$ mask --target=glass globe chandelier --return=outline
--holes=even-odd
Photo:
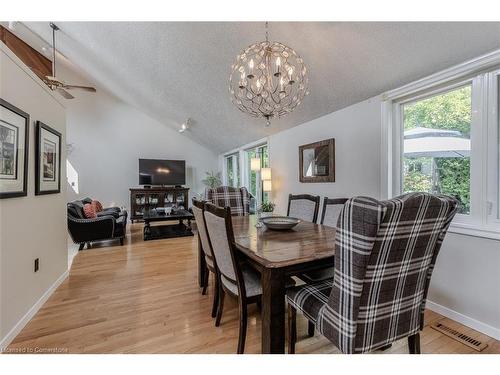
[[[266,119],[266,125],[269,126],[272,118],[281,117],[293,111],[302,101],[305,95],[309,95],[307,70],[302,58],[291,48],[279,42],[272,42],[268,40],[268,25],[266,21],[266,40],[253,44],[245,49],[236,57],[236,62],[232,65],[229,83],[229,89],[231,100],[241,111],[255,117],[261,117]]]

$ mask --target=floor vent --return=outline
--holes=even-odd
[[[431,329],[432,328],[457,341],[479,352],[483,351],[488,345],[484,343],[450,327],[444,324],[438,322],[431,325]]]

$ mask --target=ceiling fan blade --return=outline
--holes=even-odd
[[[65,90],[61,88],[57,88],[56,91],[65,98],[68,99],[72,99],[75,97],[73,96]]]
[[[66,85],[65,83],[64,88],[67,89],[78,89],[90,92],[96,92],[96,89],[93,87],[86,86],[72,85]]]
[[[45,76],[46,79],[50,81],[57,82],[62,84],[63,82],[58,79],[57,77],[51,76]]]

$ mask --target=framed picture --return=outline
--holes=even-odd
[[[304,183],[323,182],[335,182],[335,138],[325,140],[305,145],[299,146],[299,180]]]
[[[37,120],[36,125],[36,143],[35,178],[35,195],[39,195],[60,193],[61,159],[61,133],[41,122]]]
[[[27,196],[28,163],[29,137],[29,115],[21,110],[0,98],[0,199]]]

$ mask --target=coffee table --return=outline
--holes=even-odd
[[[174,213],[168,214],[159,212],[154,209],[143,212],[144,227],[143,233],[145,241],[149,240],[180,237],[189,236],[194,235],[191,229],[191,220],[194,219],[193,214],[186,210],[178,210]],[[151,226],[151,222],[160,222],[162,221],[178,221],[177,224]],[[187,225],[183,223],[187,220]]]

